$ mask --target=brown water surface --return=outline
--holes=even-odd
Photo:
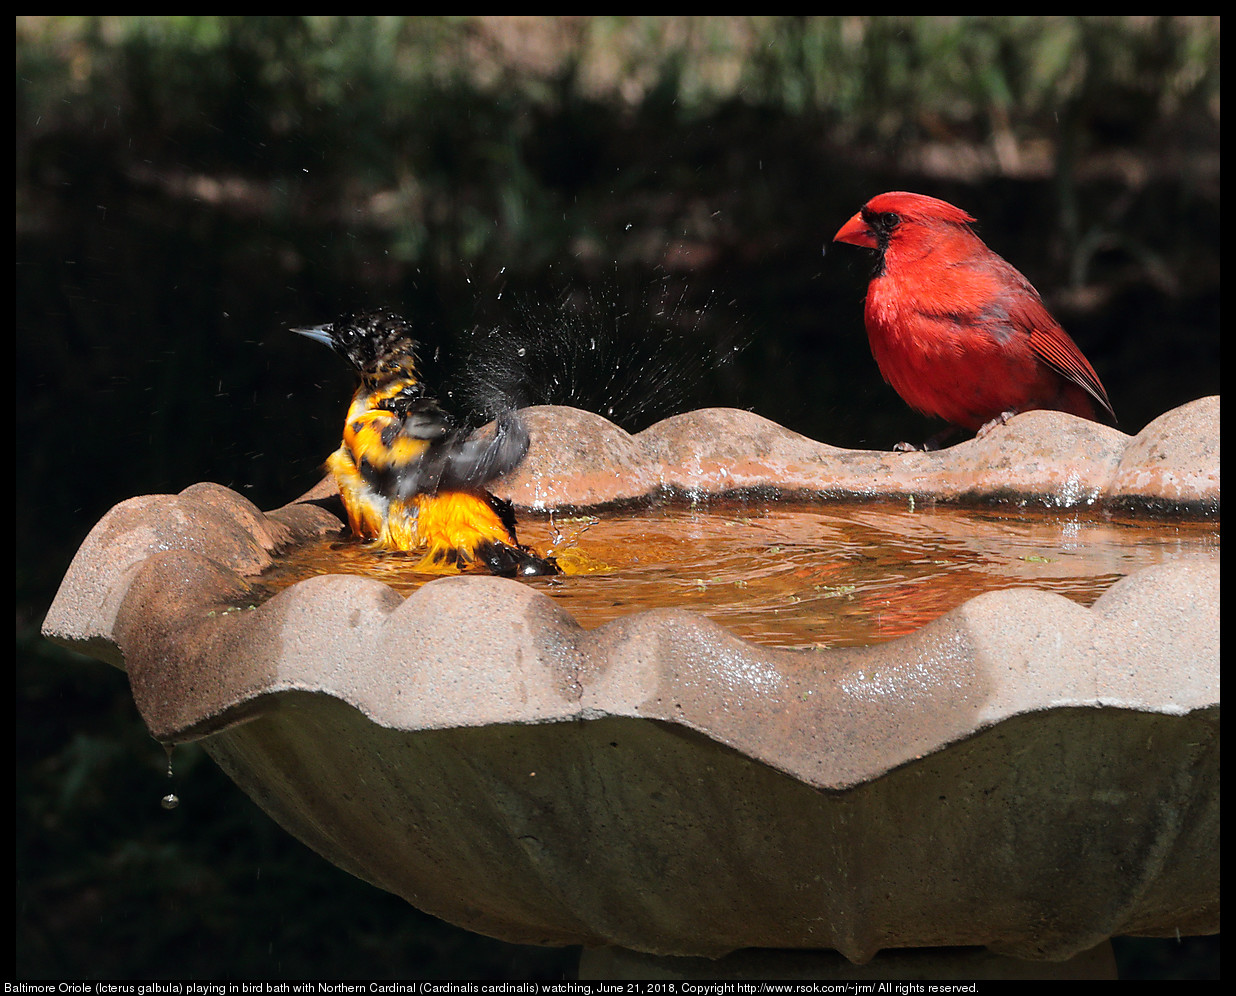
[[[520,540],[558,555],[567,575],[522,581],[548,594],[588,629],[624,615],[656,607],[674,607],[701,612],[745,639],[776,646],[859,646],[887,640],[915,630],[972,597],[988,591],[1021,586],[1053,591],[1089,606],[1118,579],[1144,567],[1182,557],[1219,555],[1219,523],[1124,519],[1091,512],[1029,510],[1007,506],[976,509],[918,504],[829,504],[773,499],[717,502],[697,507],[670,503],[573,519],[521,516]],[[297,547],[258,580],[263,595],[312,576],[335,573],[369,575],[407,595],[435,577],[411,570],[416,558],[378,552],[361,543],[333,538]]]

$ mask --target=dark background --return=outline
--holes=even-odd
[[[1172,407],[1219,390],[1219,18],[1099,18],[621,17],[512,18],[17,17],[16,168],[17,503],[16,978],[554,977],[572,973],[577,952],[511,947],[451,928],[336,870],[274,826],[191,744],[173,757],[180,808],[163,812],[166,759],[135,713],[123,674],[45,643],[37,630],[72,555],[93,524],[120,499],[218,480],[271,509],[310,488],[337,439],[351,377],[332,355],[286,331],[357,307],[392,306],[416,321],[433,380],[463,417],[482,421],[499,401],[567,403],[603,412],[634,432],[673,412],[711,404],[744,407],[829,444],[881,448],[936,431],[884,386],[868,350],[860,310],[870,260],[830,237],[868,197],[888,189],[918,190],[964,206],[988,244],[1026,273],[1096,367],[1129,434]],[[1116,942],[1127,977],[1218,977],[1217,939]]]

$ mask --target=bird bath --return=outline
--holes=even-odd
[[[43,626],[47,637],[125,669],[139,710],[155,738],[167,743],[196,740],[273,819],[340,867],[456,925],[516,943],[586,946],[583,974],[784,975],[1103,974],[1109,937],[1207,934],[1219,931],[1219,400],[1207,397],[1162,416],[1135,437],[1055,412],[1028,412],[982,438],[934,454],[845,451],[806,439],[747,412],[713,409],[671,418],[631,437],[600,417],[570,409],[529,409],[532,451],[502,492],[526,510],[614,508],[669,491],[701,501],[743,493],[752,530],[787,497],[808,498],[815,509],[900,506],[908,518],[938,503],[986,510],[962,532],[1010,530],[1046,509],[1088,521],[1126,512],[1157,537],[1158,559],[1079,601],[1034,585],[1039,561],[1014,554],[1026,571],[952,607],[933,600],[931,578],[911,582],[908,603],[926,606],[892,630],[844,647],[829,622],[846,595],[844,569],[827,576],[833,590],[813,602],[817,637],[788,648],[746,639],[702,614],[675,608],[615,612],[585,625],[537,584],[479,576],[437,578],[408,595],[373,577],[342,573],[310,577],[262,600],[263,571],[341,527],[328,484],[269,514],[217,484],[128,500],[109,512],[81,546]]]

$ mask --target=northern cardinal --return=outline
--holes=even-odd
[[[1090,363],[1045,307],[1037,291],[1020,272],[986,246],[972,231],[973,216],[942,200],[910,192],[888,192],[872,198],[837,233],[833,240],[875,250],[879,257],[866,294],[864,318],[871,349],[883,377],[913,409],[980,434],[1015,413],[1035,409],[1055,409],[1097,421],[1099,408],[1116,421],[1107,393]]]
[[[348,360],[361,379],[345,418],[342,443],[326,462],[339,490],[354,534],[384,549],[423,553],[419,568],[428,572],[485,571],[500,575],[537,575],[561,573],[553,557],[543,557],[517,540],[513,505],[488,492],[484,485],[514,469],[524,458],[530,442],[526,427],[515,413],[500,417],[493,437],[476,439],[457,426],[427,392],[416,368],[416,343],[406,320],[385,310],[344,316],[330,324],[292,330],[328,346]]]

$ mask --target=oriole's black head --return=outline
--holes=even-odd
[[[347,314],[328,324],[291,330],[326,345],[348,360],[361,375],[368,379],[376,379],[392,373],[407,373],[415,370],[417,345],[408,322],[400,316],[384,309]]]

